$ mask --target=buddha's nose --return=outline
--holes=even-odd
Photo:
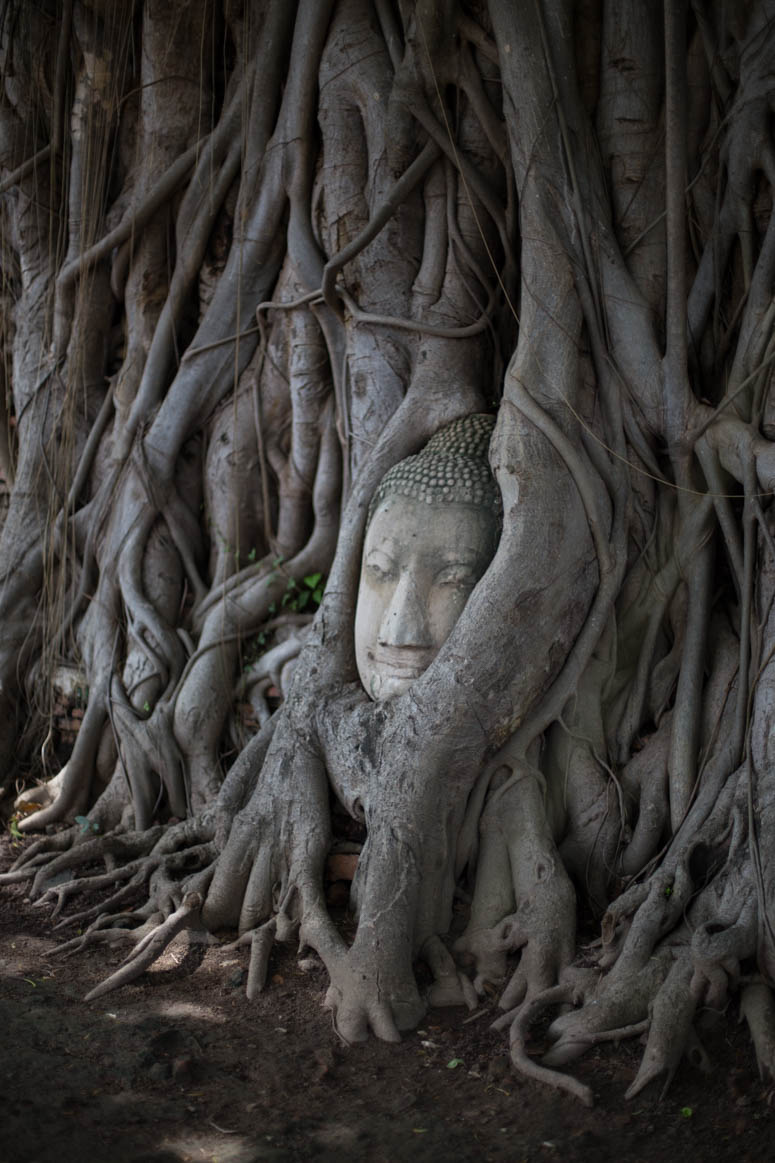
[[[425,604],[422,599],[412,572],[408,571],[401,575],[380,625],[378,640],[380,645],[392,647],[430,647],[432,642]]]

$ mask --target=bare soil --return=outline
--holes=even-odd
[[[591,1112],[562,1094],[519,1079],[510,1068],[504,1036],[489,1029],[498,1012],[494,1000],[470,1019],[464,1010],[430,1010],[422,1027],[400,1044],[342,1045],[322,1004],[327,979],[322,967],[301,969],[291,948],[275,952],[268,989],[252,1004],[244,996],[247,954],[192,943],[183,934],[140,982],[88,1005],[82,998],[124,955],[117,949],[93,948],[70,958],[58,958],[48,911],[33,907],[20,886],[0,892],[0,1159],[4,1163],[144,1163],[375,1160],[550,1161],[763,1160],[773,1157],[771,1090],[760,1082],[746,1031],[731,1012],[702,1036],[717,1066],[708,1076],[683,1063],[665,1099],[654,1090],[628,1104],[622,1097],[635,1072],[642,1047],[636,1043],[603,1046],[577,1064],[577,1073],[595,1090],[596,1106]],[[7,836],[0,843],[0,868],[7,869],[14,854]]]

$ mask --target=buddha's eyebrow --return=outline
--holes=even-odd
[[[396,552],[395,547],[392,542],[387,545],[376,545],[369,548],[365,555],[367,560],[375,554],[379,554],[383,557],[393,560],[395,559]]]

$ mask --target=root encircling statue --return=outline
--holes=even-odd
[[[4,0],[0,25],[3,113],[0,123],[0,473],[8,495],[0,539],[0,781],[21,850],[0,884],[25,882],[66,937],[62,951],[121,944],[128,955],[91,997],[138,979],[179,932],[248,948],[248,999],[263,989],[276,940],[316,951],[330,976],[326,1000],[341,1038],[398,1040],[433,1005],[476,1006],[496,988],[515,1069],[592,1103],[593,1093],[564,1069],[596,1043],[646,1034],[645,1055],[628,1095],[672,1077],[683,1056],[704,1069],[700,1017],[734,1004],[748,1021],[760,1071],[775,1077],[775,755],[771,741],[775,698],[775,416],[769,391],[775,366],[772,25],[766,0],[739,7],[668,0],[652,20],[636,19],[635,4],[461,0],[189,0],[165,7],[99,0]],[[347,940],[324,895],[327,859],[343,846],[358,859],[350,896],[356,934]],[[55,676],[75,671],[87,698],[74,746],[65,753],[53,713]],[[548,1013],[551,1048],[539,1064],[528,1053],[530,1025]],[[596,943],[580,951],[579,916],[600,926]],[[419,991],[416,962],[429,967],[431,987]]]

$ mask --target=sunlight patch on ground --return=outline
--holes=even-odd
[[[213,1130],[213,1133],[194,1132],[173,1136],[166,1136],[160,1144],[160,1149],[175,1154],[184,1163],[255,1163],[264,1158],[271,1160],[273,1155],[271,1140],[266,1142],[265,1148],[255,1140],[242,1135],[229,1135]]]
[[[204,1021],[221,1024],[225,1021],[224,1017],[205,1005],[180,1001],[170,1001],[170,1002],[153,1007],[156,1013],[161,1017],[178,1021],[185,1020]]]

